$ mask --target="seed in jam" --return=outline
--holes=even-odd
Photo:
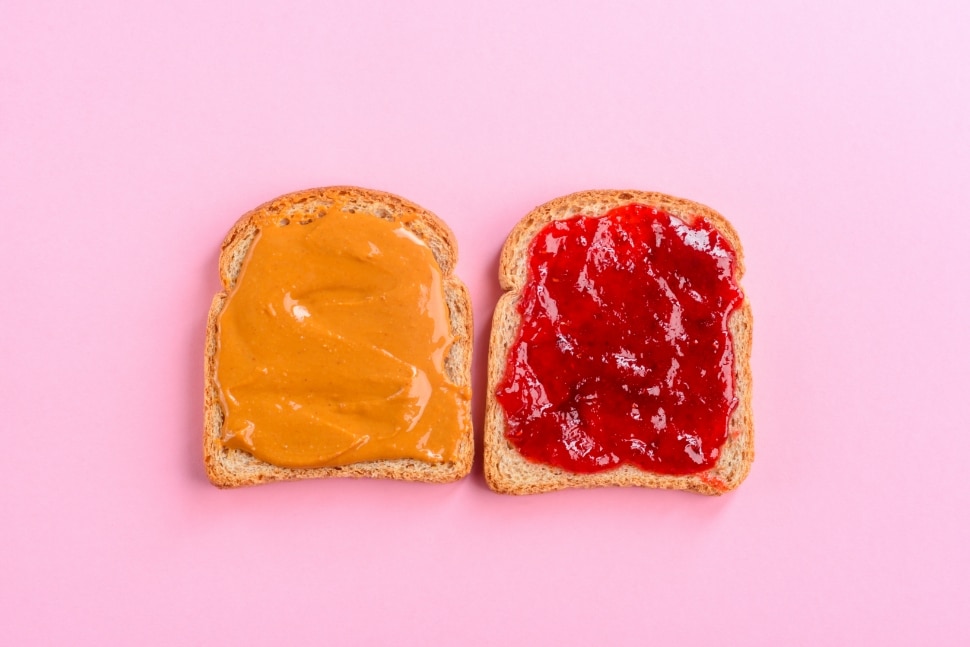
[[[507,416],[506,436],[526,459],[578,473],[592,473],[628,464],[653,472],[674,475],[702,472],[715,464],[728,433],[729,418],[737,403],[734,386],[734,354],[727,320],[743,298],[734,277],[735,255],[728,241],[701,217],[690,225],[656,208],[634,204],[613,209],[601,217],[580,216],[548,223],[533,240],[529,252],[528,278],[517,307],[522,322],[508,353],[505,375],[495,393]]]

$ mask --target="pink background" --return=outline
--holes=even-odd
[[[128,3],[5,3],[0,10],[0,256],[2,440],[0,479],[0,643],[9,644],[644,644],[966,644],[970,601],[968,438],[970,127],[970,11],[965,3],[787,3],[725,8],[722,3],[609,3],[491,2],[477,8],[428,3],[162,3],[137,10]],[[497,296],[496,257],[508,229],[533,206],[574,190],[611,187],[658,190],[707,203],[731,218],[744,241],[748,270],[744,284],[755,309],[755,410],[758,456],[748,481],[722,499],[648,490],[572,491],[520,499],[487,491],[478,461],[471,477],[448,487],[390,482],[316,481],[220,492],[205,481],[200,454],[204,315],[218,284],[216,258],[223,235],[241,213],[286,191],[344,183],[398,192],[446,218],[461,244],[458,272],[472,290],[476,320],[475,417],[480,424],[488,324]]]

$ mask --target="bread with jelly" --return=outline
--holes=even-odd
[[[733,228],[724,217],[708,207],[691,201],[662,194],[638,191],[603,190],[580,192],[558,198],[538,207],[521,219],[508,236],[500,256],[499,279],[503,292],[494,312],[488,359],[488,381],[484,435],[484,471],[489,486],[499,493],[532,494],[574,487],[633,486],[687,490],[708,495],[718,495],[735,488],[746,478],[754,457],[754,433],[751,402],[752,380],[750,365],[752,334],[752,315],[750,306],[742,292],[740,303],[727,315],[726,328],[733,344],[733,384],[736,403],[728,418],[726,436],[711,466],[695,473],[657,473],[626,462],[602,471],[580,472],[526,459],[507,435],[507,413],[496,396],[497,389],[505,378],[510,349],[516,341],[522,323],[518,305],[530,276],[530,247],[538,234],[550,223],[579,216],[599,217],[613,210],[631,205],[641,205],[664,212],[690,226],[703,218],[734,251],[734,281],[739,287],[744,268],[741,243]]]

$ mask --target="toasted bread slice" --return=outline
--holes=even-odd
[[[500,284],[505,291],[495,308],[488,358],[488,378],[484,446],[484,471],[489,486],[498,493],[533,494],[574,487],[633,486],[687,490],[716,496],[737,487],[747,475],[754,457],[754,435],[751,400],[752,382],[750,363],[752,336],[752,313],[746,297],[730,317],[728,325],[734,344],[737,406],[730,417],[728,435],[714,467],[700,473],[678,476],[654,473],[629,465],[593,474],[580,474],[526,460],[506,437],[506,413],[496,398],[496,389],[505,374],[508,353],[521,324],[517,306],[528,277],[530,243],[543,227],[552,221],[582,215],[595,217],[626,204],[640,204],[655,207],[679,218],[689,225],[699,218],[707,219],[730,243],[736,254],[735,279],[739,285],[744,268],[740,239],[726,219],[708,207],[686,200],[662,194],[637,191],[602,190],[580,192],[555,199],[534,209],[513,228],[502,250],[499,271]]]
[[[380,460],[333,467],[307,468],[281,467],[264,462],[243,451],[224,447],[220,439],[224,416],[216,380],[216,353],[219,341],[218,317],[241,271],[251,245],[261,226],[286,218],[296,221],[325,210],[335,203],[341,204],[343,210],[367,214],[393,222],[401,222],[429,247],[441,271],[451,330],[454,340],[445,360],[445,377],[454,384],[469,389],[472,351],[472,312],[468,290],[453,273],[457,259],[457,244],[453,234],[444,222],[432,213],[402,198],[388,193],[352,187],[328,187],[289,194],[262,205],[241,217],[231,229],[223,242],[219,262],[221,280],[224,289],[214,297],[208,317],[205,356],[204,459],[207,475],[213,484],[225,488],[282,480],[339,477],[371,477],[433,482],[454,481],[468,474],[472,464],[474,448],[471,420],[470,399],[465,401],[461,415],[466,421],[467,434],[460,439],[455,461],[435,464],[413,459]]]

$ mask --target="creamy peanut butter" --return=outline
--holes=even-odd
[[[464,409],[470,396],[469,389],[452,384],[445,376],[445,359],[453,341],[440,269],[429,247],[404,226],[371,215],[341,211],[339,204],[307,221],[263,223],[250,248],[242,270],[219,317],[216,377],[225,418],[221,435],[223,446],[243,450],[262,460],[283,467],[324,467],[374,460],[412,458],[432,463],[453,461],[459,440],[467,433]]]

